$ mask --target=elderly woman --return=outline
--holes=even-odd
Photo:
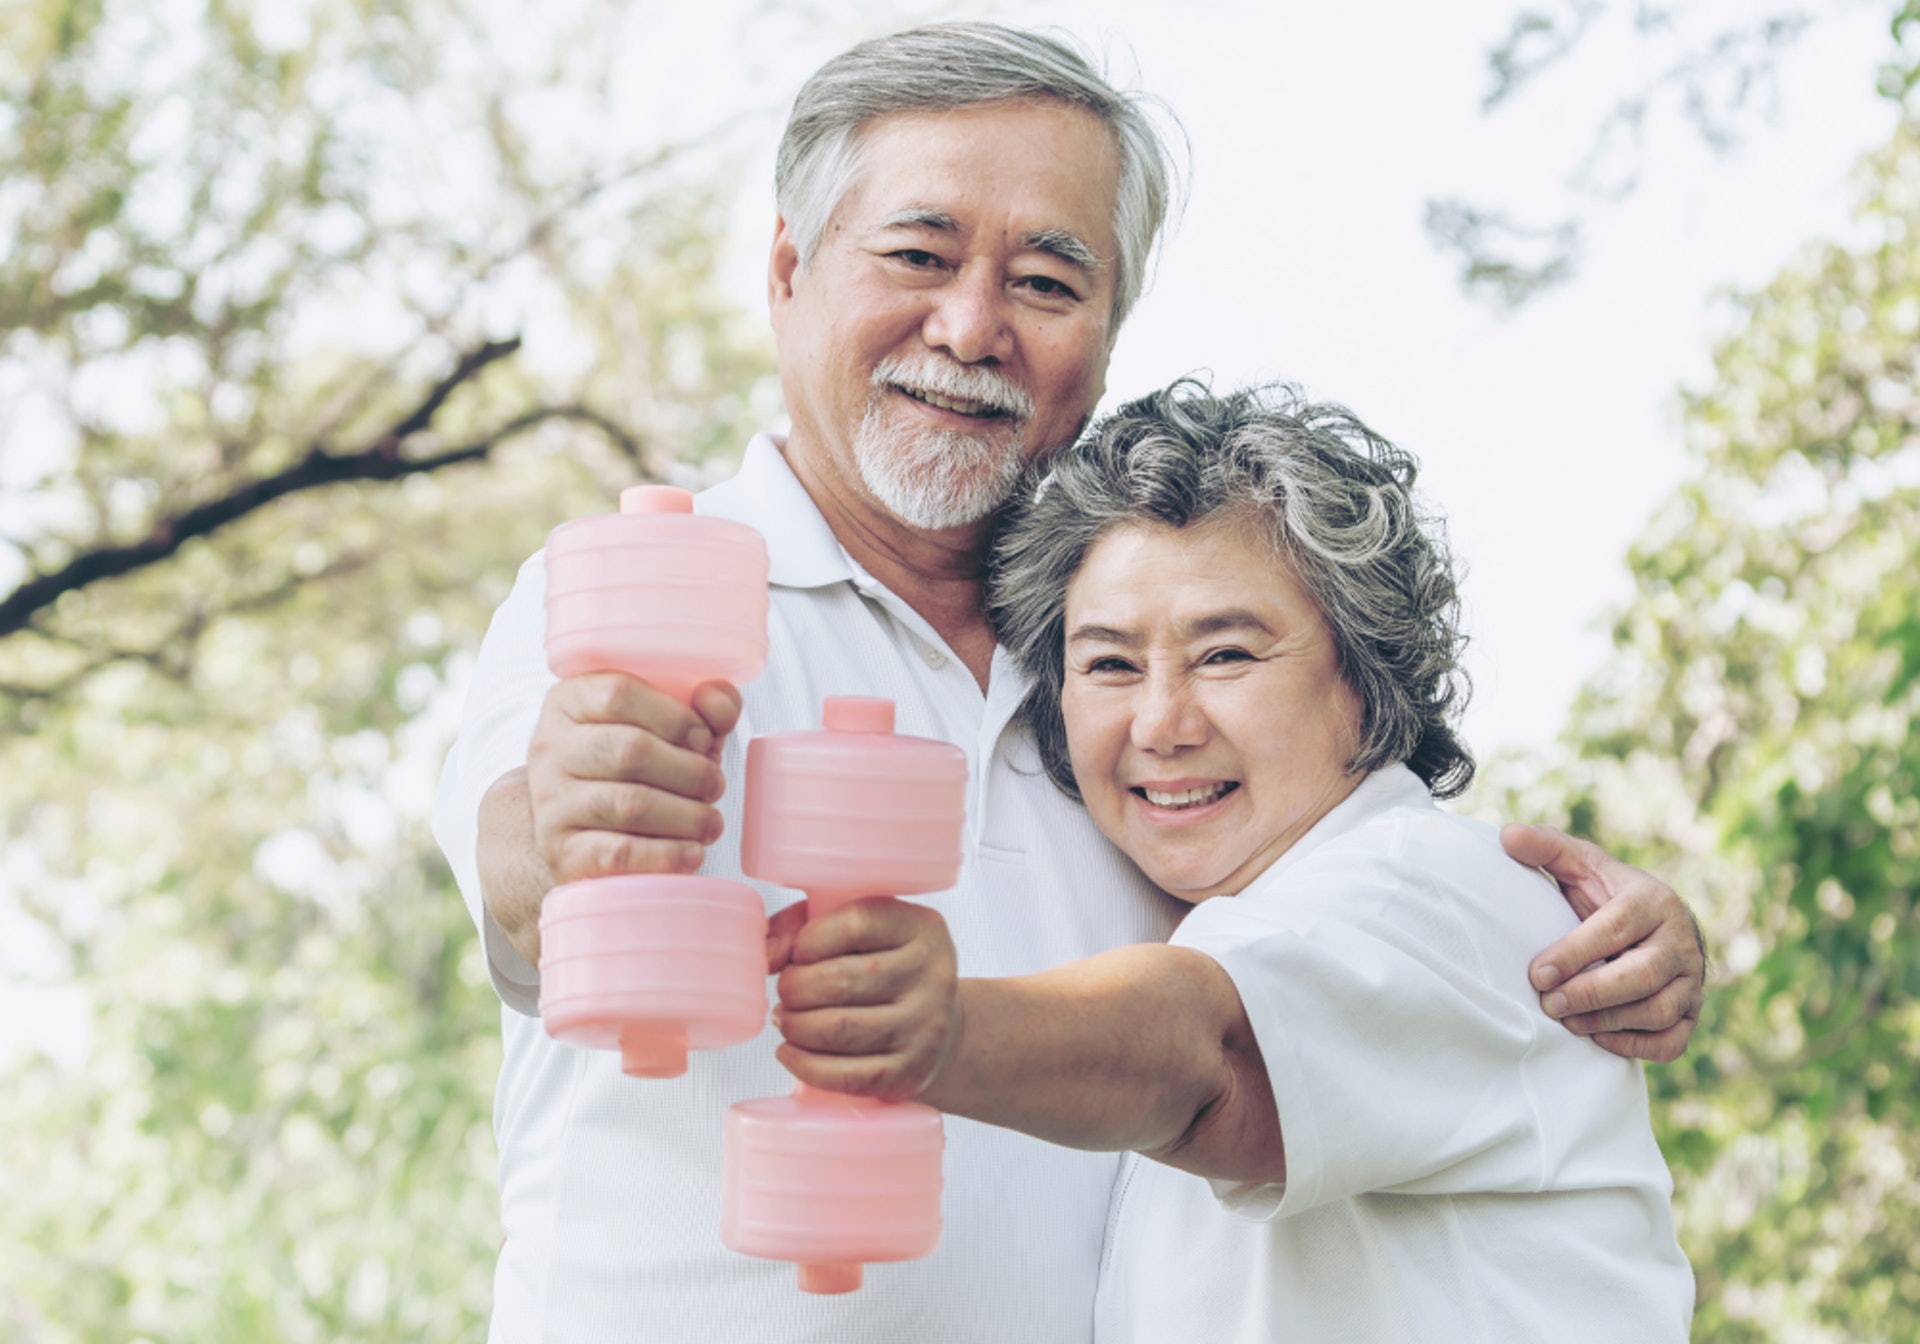
[[[1338,408],[1300,403],[1287,388],[1216,397],[1186,382],[1124,408],[1063,454],[996,546],[992,603],[1002,640],[1034,681],[1026,712],[1046,771],[1159,886],[1194,906],[1167,945],[1126,948],[1029,977],[959,980],[940,916],[900,902],[868,902],[802,933],[780,978],[783,1063],[806,1081],[877,1095],[912,1096],[950,1112],[1081,1147],[1131,1151],[1108,1240],[1096,1324],[1101,1344],[1123,1341],[1684,1341],[1693,1282],[1671,1226],[1669,1177],[1651,1132],[1641,1070],[1542,1016],[1526,977],[1530,955],[1576,922],[1540,876],[1508,860],[1491,829],[1435,807],[1467,785],[1474,765],[1452,727],[1463,698],[1456,589],[1448,557],[1415,508],[1413,461]]]

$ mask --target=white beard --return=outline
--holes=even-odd
[[[1024,427],[1033,410],[1025,392],[997,373],[931,360],[912,365],[889,359],[874,371],[874,392],[854,436],[855,463],[865,487],[898,519],[924,531],[967,526],[991,515],[1011,496],[1026,461]],[[1012,423],[992,422],[976,435],[961,430],[920,427],[906,430],[887,424],[886,403],[899,385],[955,398],[987,402],[1006,408]]]
[[[856,462],[865,487],[899,519],[921,530],[938,530],[968,525],[993,514],[1011,495],[1024,464],[1024,449],[1017,434],[996,442],[950,430],[926,429],[907,435],[886,432],[875,407],[864,418],[855,438]]]

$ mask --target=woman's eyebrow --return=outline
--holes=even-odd
[[[1114,644],[1130,648],[1139,642],[1135,635],[1109,627],[1095,624],[1082,624],[1068,634],[1066,642],[1069,644],[1086,641]]]
[[[1188,638],[1198,638],[1231,630],[1249,629],[1270,636],[1275,633],[1266,622],[1250,609],[1234,608],[1198,617],[1183,627]]]

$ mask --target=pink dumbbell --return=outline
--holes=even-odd
[[[861,898],[941,891],[957,882],[962,856],[966,777],[966,755],[951,744],[893,734],[894,705],[885,699],[829,697],[823,709],[824,730],[757,737],[749,743],[741,862],[749,875],[806,891],[810,921]],[[942,1124],[939,1113],[923,1105],[849,1097],[800,1084],[791,1095],[737,1103],[725,1117],[721,1239],[735,1251],[798,1263],[802,1291],[845,1293],[860,1287],[864,1263],[920,1258],[933,1251],[940,1234]]]
[[[636,1077],[674,1077],[686,1072],[688,1050],[731,1045],[759,1034],[766,1014],[765,913],[758,893],[743,883],[689,876],[629,875],[577,881],[549,893],[541,911],[540,1011],[550,1036],[569,1044],[621,1051],[623,1072]],[[742,523],[693,515],[691,494],[673,487],[641,485],[622,492],[620,514],[571,521],[555,529],[548,542],[547,650],[550,667],[562,679],[602,671],[623,671],[688,704],[696,685],[715,678],[742,683],[759,674],[767,656],[768,558],[763,537]]]

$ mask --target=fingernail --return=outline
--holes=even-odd
[[[682,845],[680,860],[680,867],[689,872],[696,871],[704,861],[705,851],[703,846],[691,843],[687,843]]]
[[[703,831],[703,841],[707,846],[717,842],[724,830],[724,820],[717,814],[708,820],[708,822]]]
[[[1558,967],[1551,964],[1547,964],[1535,969],[1532,974],[1532,980],[1535,988],[1539,991],[1544,992],[1550,989],[1561,980],[1561,973]]]
[[[1568,1006],[1567,996],[1563,993],[1557,992],[1547,995],[1543,1002],[1544,1011],[1550,1016],[1557,1018],[1563,1016],[1567,1012]]]
[[[707,754],[712,744],[712,733],[705,725],[696,725],[688,731],[685,741],[685,746],[688,750],[701,754]]]

